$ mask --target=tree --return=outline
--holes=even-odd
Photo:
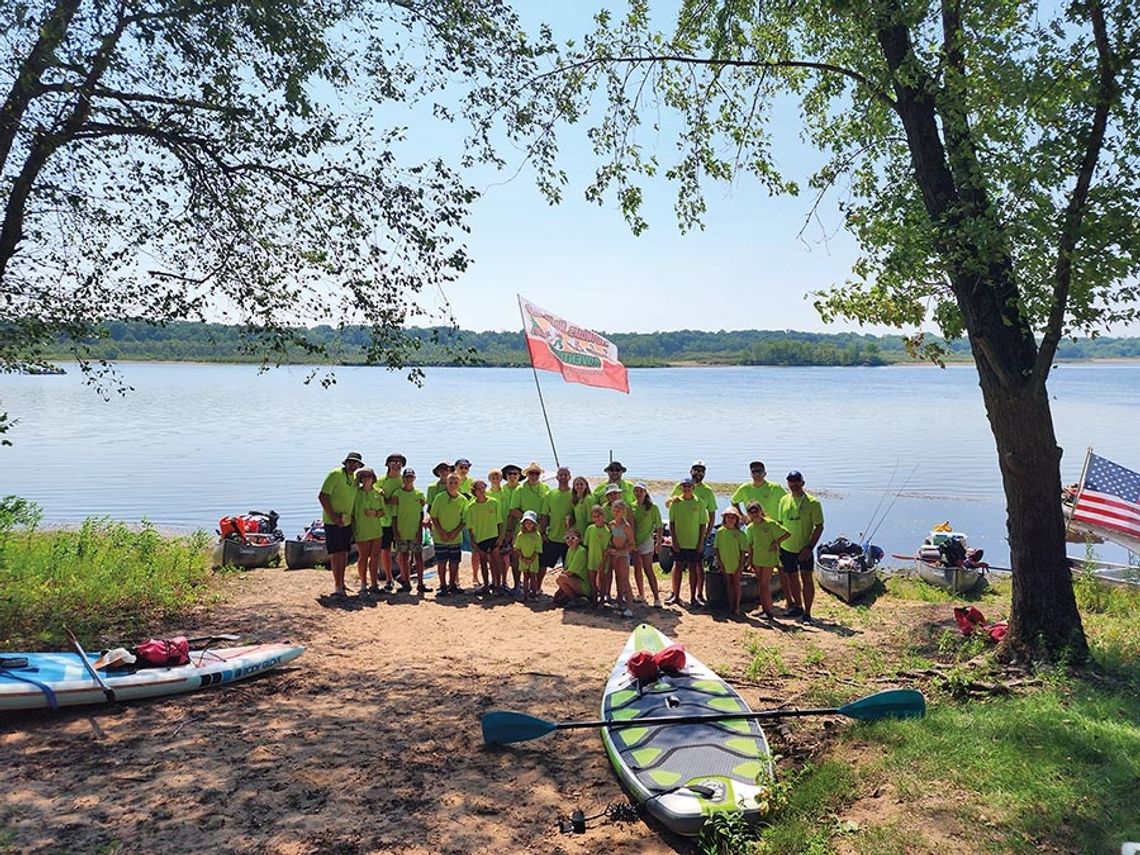
[[[565,183],[554,156],[560,125],[589,115],[591,93],[602,90],[607,104],[589,136],[601,161],[587,198],[615,197],[635,232],[643,229],[640,183],[661,171],[678,185],[677,211],[682,228],[700,225],[704,183],[750,173],[772,192],[799,192],[777,167],[774,146],[786,128],[776,123],[798,101],[800,137],[827,154],[826,164],[809,179],[813,216],[826,193],[839,194],[840,211],[864,250],[851,282],[816,296],[821,315],[914,328],[931,318],[949,341],[965,334],[972,349],[1006,494],[1013,579],[1012,616],[1002,654],[1018,658],[1086,658],[1087,644],[1071,587],[1060,504],[1060,461],[1045,384],[1061,339],[1137,318],[1140,206],[1137,63],[1140,58],[1140,8],[1134,0],[1080,0],[1059,4],[1004,0],[683,0],[672,36],[655,31],[646,0],[633,0],[620,21],[603,11],[582,46],[564,49],[555,68],[534,80],[513,115],[513,132],[532,138],[541,187],[556,198]],[[676,127],[676,159],[664,165],[643,139],[645,124],[656,138]],[[940,347],[916,334],[911,343],[938,360]]]
[[[534,64],[511,8],[499,0],[237,0],[0,0],[0,90],[7,89],[0,115],[0,370],[18,370],[38,362],[44,344],[65,337],[83,360],[83,343],[107,319],[222,319],[244,323],[244,347],[271,362],[293,351],[320,357],[325,349],[305,338],[301,324],[356,322],[371,327],[368,360],[402,368],[417,344],[401,332],[411,317],[428,315],[416,297],[452,282],[470,263],[461,242],[474,193],[458,172],[464,164],[498,159],[489,143],[487,106],[496,88],[533,74]],[[449,159],[404,132],[411,123],[463,123]]]

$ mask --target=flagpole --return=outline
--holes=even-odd
[[[534,363],[533,357],[530,353],[530,348],[528,343],[527,348],[532,367],[537,392],[553,454],[556,468],[560,468],[560,463],[558,457],[547,412],[545,405],[537,372]],[[521,295],[516,295],[519,302],[520,318],[523,324],[524,342],[527,338],[526,321],[526,317],[522,307],[522,300]]]
[[[1082,469],[1077,492],[1073,499],[1073,508],[1071,514],[1066,520],[1065,532],[1067,536],[1072,523],[1072,514],[1075,514],[1080,497],[1084,489],[1084,484],[1089,464],[1093,451],[1091,446],[1086,449],[1086,457]]]

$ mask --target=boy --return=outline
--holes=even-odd
[[[503,528],[498,501],[488,495],[486,481],[477,480],[472,483],[473,501],[468,504],[466,514],[466,524],[469,532],[474,554],[479,556],[482,586],[477,593],[485,595],[493,592],[504,584],[498,545],[502,535]]]
[[[699,608],[703,603],[703,597],[698,593],[702,574],[700,569],[706,530],[710,522],[707,510],[701,501],[694,496],[694,483],[690,477],[679,482],[683,493],[669,505],[670,528],[672,535],[672,547],[675,561],[671,581],[671,593],[664,605],[680,604],[681,580],[685,570],[689,570],[690,601],[693,608]]]
[[[411,592],[410,576],[411,564],[415,565],[418,583],[418,592],[420,596],[430,590],[424,585],[423,536],[425,498],[423,493],[415,488],[416,472],[409,467],[402,471],[401,488],[393,492],[389,500],[391,517],[393,521],[396,553],[400,574],[400,592]]]
[[[460,479],[457,474],[453,473],[446,476],[446,488],[443,492],[437,493],[430,506],[430,515],[432,523],[439,580],[438,598],[464,592],[458,585],[458,568],[461,556],[461,546],[467,500],[459,493]]]
[[[520,530],[515,536],[514,547],[517,553],[523,581],[523,599],[535,601],[538,597],[538,580],[543,543],[541,534],[538,530],[538,515],[532,510],[527,510],[522,514]]]
[[[593,601],[595,606],[599,605],[601,593],[599,585],[607,565],[606,554],[610,544],[610,531],[607,525],[604,510],[600,505],[595,504],[591,511],[592,524],[587,527],[585,535],[585,544],[587,555],[587,579],[592,592]]]

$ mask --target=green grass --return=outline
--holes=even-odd
[[[788,676],[791,672],[783,660],[779,648],[763,644],[759,636],[750,632],[744,638],[745,647],[751,658],[745,670],[745,677],[750,680]]]
[[[12,496],[0,500],[0,649],[50,649],[68,645],[63,629],[66,625],[83,640],[133,638],[157,622],[168,621],[211,598],[211,574],[204,554],[210,538],[203,531],[187,537],[165,537],[145,521],[137,530],[105,519],[88,519],[76,530],[38,531],[40,512],[34,504]]]

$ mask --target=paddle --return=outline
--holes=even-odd
[[[64,627],[64,630],[78,653],[81,661],[90,675],[101,688],[108,702],[115,703],[115,695],[114,690],[110,688],[92,665],[79,641],[69,628]]]
[[[887,717],[906,718],[923,716],[925,712],[925,700],[919,691],[912,689],[893,689],[876,693],[837,708],[773,710],[750,712],[636,718],[622,721],[603,720],[552,722],[522,713],[507,711],[490,711],[482,716],[481,722],[484,741],[489,745],[498,745],[537,739],[556,730],[605,727],[614,728],[640,727],[679,724],[693,724],[748,719],[768,719],[837,714],[863,721],[869,721]]]

